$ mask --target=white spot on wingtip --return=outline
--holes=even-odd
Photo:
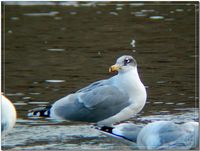
[[[45,110],[44,115],[48,115],[48,111],[46,111]]]
[[[28,117],[32,117],[33,115],[32,111],[31,113],[28,113],[27,115]]]
[[[39,117],[40,116],[40,112],[36,113],[36,116]]]

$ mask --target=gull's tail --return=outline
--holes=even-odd
[[[50,117],[50,110],[52,106],[50,105],[45,107],[39,107],[28,111],[29,113],[28,112],[28,117]]]

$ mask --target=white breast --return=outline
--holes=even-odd
[[[144,86],[140,79],[136,68],[133,70],[128,71],[130,72],[123,73],[116,77],[119,78],[115,81],[119,82],[116,84],[121,86],[118,88],[121,88],[123,92],[124,91],[129,94],[130,99],[129,101],[134,105],[130,106],[132,107],[135,113],[138,113],[144,106],[145,105],[147,96],[145,87]]]
[[[140,80],[139,75],[138,77],[137,69],[135,70],[131,70],[127,72],[123,73],[119,73],[117,76],[113,77],[112,81],[113,85],[114,85],[119,88],[122,92],[127,94],[129,96],[129,100],[123,100],[125,101],[129,101],[131,104],[125,108],[115,115],[106,119],[102,121],[98,122],[98,125],[106,125],[108,126],[128,119],[132,117],[136,114],[141,111],[144,106],[146,102],[146,91],[144,86]]]

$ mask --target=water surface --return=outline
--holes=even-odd
[[[72,3],[58,3],[48,2],[47,5],[34,5],[29,3],[22,5],[3,5],[3,12],[2,16],[3,24],[3,47],[2,56],[3,61],[2,70],[3,68],[2,89],[7,97],[11,99],[17,108],[18,118],[15,128],[3,139],[2,144],[5,149],[86,149],[90,148],[97,149],[115,149],[124,150],[126,146],[107,137],[95,130],[91,129],[91,125],[87,123],[77,123],[71,122],[55,123],[47,119],[31,119],[27,117],[27,110],[40,106],[44,106],[52,103],[56,100],[85,86],[92,82],[102,79],[108,78],[114,75],[108,73],[109,66],[115,63],[115,59],[124,54],[128,54],[134,56],[138,63],[138,68],[140,76],[147,90],[148,96],[147,103],[143,110],[137,116],[129,120],[138,123],[146,123],[152,121],[164,119],[178,122],[182,122],[192,120],[198,120],[197,110],[198,106],[197,63],[198,58],[195,29],[198,27],[195,21],[195,16],[198,12],[194,3],[180,3],[176,4],[170,3]]]

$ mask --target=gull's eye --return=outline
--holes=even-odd
[[[133,60],[129,58],[125,58],[124,63],[124,65],[126,65],[133,61]]]

